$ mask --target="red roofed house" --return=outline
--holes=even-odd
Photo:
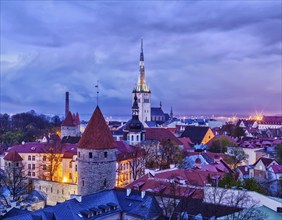
[[[274,159],[262,157],[261,158],[257,160],[255,164],[253,165],[253,169],[250,170],[250,177],[253,177],[259,180],[266,180],[267,178],[266,174],[268,169],[273,165],[279,165],[277,161]]]
[[[274,128],[272,129],[278,128],[282,128],[282,116],[263,116],[262,120],[258,122],[258,128],[261,130],[265,130],[269,128]]]

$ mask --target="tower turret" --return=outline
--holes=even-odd
[[[78,194],[85,195],[93,193],[101,190],[114,188],[115,184],[116,170],[116,144],[108,127],[105,120],[99,107],[97,106],[82,136],[78,144],[78,155],[77,159],[78,179]]]
[[[132,119],[127,122],[124,129],[125,137],[125,138],[131,145],[135,145],[139,143],[145,139],[145,131],[144,127],[142,123],[139,119],[139,107],[137,101],[137,93],[135,89],[134,91],[134,101],[132,107]]]

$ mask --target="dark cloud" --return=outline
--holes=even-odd
[[[225,2],[221,1],[157,2],[97,2],[75,1],[18,2],[1,1],[1,112],[18,112],[33,109],[43,113],[64,114],[64,93],[68,90],[71,95],[71,108],[86,116],[91,114],[96,102],[95,84],[99,79],[101,107],[107,115],[130,115],[131,91],[138,78],[138,62],[140,46],[140,38],[144,36],[146,75],[147,81],[152,91],[153,104],[158,105],[161,100],[166,111],[172,106],[175,112],[181,114],[248,114],[257,111],[273,114],[281,113],[281,1],[237,1]]]

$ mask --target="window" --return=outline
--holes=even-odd
[[[131,136],[131,141],[135,140],[134,139],[134,136],[132,134]]]
[[[69,173],[69,178],[71,181],[72,177],[72,173]]]
[[[105,179],[104,179],[104,186],[105,188],[107,184],[107,180]]]
[[[137,135],[136,138],[137,141],[139,141],[139,135]]]
[[[75,171],[77,171],[77,164],[75,167]]]
[[[32,172],[32,176],[35,176],[35,172]]]
[[[78,152],[78,156],[80,159],[80,152]]]
[[[72,168],[72,161],[70,161],[69,166],[69,168]]]
[[[59,194],[59,190],[57,188],[57,194]]]
[[[35,161],[35,156],[32,156],[32,161]]]
[[[104,157],[107,158],[107,152],[104,152]]]
[[[9,168],[11,165],[10,161],[8,164]]]
[[[64,194],[64,189],[62,189],[62,194]]]
[[[31,155],[28,155],[28,159],[30,162],[31,158]]]
[[[45,156],[43,156],[43,161],[46,161],[47,157]]]
[[[92,156],[92,152],[89,152],[89,158],[92,158],[93,154]]]
[[[82,180],[82,186],[84,186],[84,180]]]
[[[46,170],[47,169],[46,165],[43,165],[43,168],[41,169]]]
[[[51,194],[53,191],[52,186],[50,190],[51,190]]]
[[[29,170],[28,175],[29,176],[31,176],[31,172]]]
[[[32,164],[32,170],[35,170],[35,164]]]
[[[16,164],[17,168],[19,165],[18,161]]]
[[[28,164],[28,168],[30,171],[31,167],[31,164]]]

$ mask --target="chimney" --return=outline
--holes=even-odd
[[[145,197],[146,191],[141,191],[141,198],[143,199]]]
[[[70,197],[70,199],[75,199],[79,202],[83,201],[82,200],[82,196],[81,195],[71,194]]]
[[[126,190],[126,196],[129,196],[131,192],[131,189],[129,188],[127,189]]]
[[[65,99],[66,97],[65,102],[65,118],[66,118],[69,111],[69,92],[66,92],[66,96]]]

